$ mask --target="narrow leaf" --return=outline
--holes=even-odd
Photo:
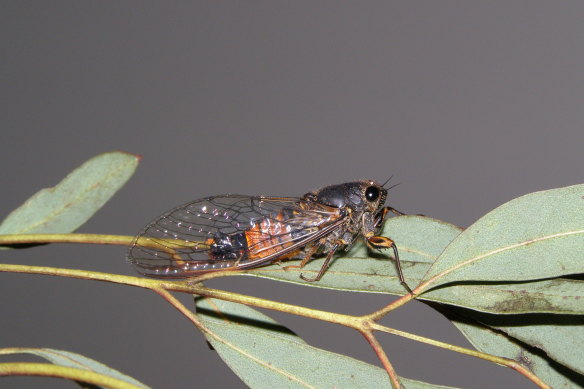
[[[477,320],[488,326],[499,330],[520,341],[543,351],[551,359],[579,373],[584,375],[584,316],[531,315],[517,315],[506,317],[487,315],[476,315]]]
[[[449,318],[464,335],[477,349],[483,352],[515,360],[523,365],[527,367],[546,383],[555,389],[567,389],[584,387],[584,376],[573,371],[547,357],[544,352],[533,347],[531,347],[502,333],[490,328],[484,327],[471,319],[459,315],[451,311],[448,313],[439,310]]]
[[[516,283],[500,282],[452,284],[447,287],[437,288],[421,294],[418,299],[448,304],[485,312],[506,314],[531,313],[584,314],[584,280],[556,279]],[[369,251],[364,244],[358,242],[352,250],[345,254],[341,253],[318,282],[306,282],[299,279],[302,273],[316,274],[322,265],[322,258],[313,260],[303,269],[286,269],[284,267],[298,262],[287,262],[251,270],[248,274],[316,287],[353,291],[404,294],[404,288],[400,285],[392,259],[386,254],[381,254]],[[454,239],[458,242],[467,232],[460,233],[461,229],[453,225],[426,217],[412,216],[390,218],[385,224],[382,235],[388,236],[397,242],[406,281],[413,287],[428,277],[423,276],[437,258]],[[537,193],[520,199],[518,207],[525,203],[530,204],[542,197],[561,198],[550,202],[553,204],[560,203],[564,196],[574,202],[581,197],[574,198],[573,193],[580,193],[584,185]],[[498,242],[509,238],[496,234],[494,241]],[[538,204],[537,209],[546,207]],[[477,226],[484,222],[478,221]]]
[[[54,187],[42,189],[30,198],[22,205],[11,213],[0,225],[0,234],[45,233],[68,233],[75,230],[84,223],[112,197],[126,182],[134,172],[140,159],[137,155],[121,152],[109,152],[97,156],[89,160],[72,172]]]
[[[387,220],[384,224],[380,235],[388,237],[394,240],[399,250],[400,259],[402,255],[411,261],[424,263],[433,264],[438,256],[442,253],[446,246],[464,230],[453,224],[425,216],[411,215],[406,216],[394,217]],[[366,245],[362,244],[348,252],[348,257],[360,257],[365,258],[371,255],[371,250],[367,249]]]
[[[418,299],[463,307],[478,311],[499,314],[543,313],[584,315],[584,281],[556,278],[558,279],[518,283],[488,284],[475,283],[471,284],[454,285],[433,289],[419,296]]]
[[[510,314],[532,312],[566,314],[584,314],[584,281],[563,279],[518,283],[485,284],[475,283],[450,286],[431,290],[419,296],[418,299],[464,307],[483,312]],[[330,267],[319,282],[307,282],[300,279],[300,274],[305,273],[314,274],[321,268],[323,258],[313,260],[303,269],[284,269],[289,265],[298,262],[287,262],[251,270],[249,274],[261,277],[324,288],[360,292],[404,294],[404,288],[399,282],[394,264],[387,255],[369,251],[364,243],[359,243],[347,253],[340,255]],[[412,216],[391,218],[385,224],[382,234],[390,237],[397,242],[403,269],[406,280],[412,287],[419,284],[432,264],[449,243],[460,234],[461,229],[451,224],[426,217]]]
[[[5,348],[0,350],[0,355],[25,354],[31,354],[43,358],[56,365],[86,370],[101,374],[127,382],[138,387],[148,389],[148,387],[135,379],[92,359],[86,357],[78,354],[66,351],[46,348]]]
[[[196,298],[198,315],[209,331],[205,335],[214,348],[234,372],[251,388],[257,389],[262,388],[372,388],[391,387],[387,373],[380,368],[348,357],[309,346],[299,337],[267,316],[247,306],[214,299]],[[400,379],[407,389],[418,389],[446,388],[408,379]]]
[[[532,193],[513,200],[497,208],[483,217],[459,235],[443,252],[423,279],[430,282],[429,288],[452,282],[469,281],[519,281],[549,278],[584,272],[584,190],[584,184]]]
[[[392,257],[387,252],[381,253],[369,250],[363,242],[358,242],[349,252],[339,253],[334,261],[320,281],[309,283],[300,279],[300,274],[311,276],[315,275],[321,267],[323,259],[315,259],[310,262],[302,269],[285,269],[286,266],[298,264],[296,262],[288,262],[255,269],[248,273],[253,275],[317,287],[353,291],[404,294],[406,291],[399,281],[396,266]],[[460,233],[461,229],[451,224],[427,217],[413,216],[404,216],[387,219],[381,234],[389,237],[395,241],[397,245],[405,279],[411,287],[415,286],[427,271],[435,259],[452,240]]]

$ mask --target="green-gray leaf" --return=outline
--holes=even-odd
[[[469,308],[478,311],[501,314],[539,313],[570,314],[584,315],[584,281],[557,278],[548,280],[518,283],[490,284],[474,284],[453,285],[441,288],[433,289],[419,296],[418,299]]]
[[[505,317],[486,315],[480,315],[478,320],[491,327],[502,331],[512,337],[544,351],[548,357],[577,372],[584,375],[584,316],[528,315]]]
[[[584,272],[584,184],[532,193],[513,200],[497,208],[483,217],[463,232],[447,247],[424,277],[424,281],[431,281],[430,288],[451,282],[468,281],[520,281],[549,278]]]
[[[49,233],[68,233],[75,230],[84,223],[112,197],[126,182],[134,172],[140,159],[137,155],[121,152],[109,152],[97,156],[89,160],[69,174],[55,187],[42,189],[30,198],[22,205],[11,213],[0,225],[0,234]]]
[[[465,307],[478,311],[507,314],[534,312],[564,314],[584,314],[584,282],[578,280],[554,279],[521,283],[483,284],[478,283],[450,286],[431,290],[419,296],[418,299]],[[283,265],[273,265],[252,270],[250,274],[309,286],[360,292],[403,294],[404,290],[399,282],[394,265],[388,257],[368,251],[365,245],[360,243],[347,253],[338,257],[319,282],[306,282],[300,279],[300,274],[305,272],[316,273],[322,264],[323,259],[315,259],[303,269],[292,269],[284,270]],[[410,216],[388,219],[381,234],[391,237],[397,242],[405,277],[410,286],[415,286],[420,282],[433,262],[453,239],[460,234],[461,229],[451,224],[426,217]]]
[[[391,386],[386,372],[380,368],[348,357],[323,350],[308,345],[300,338],[267,316],[249,307],[242,305],[214,299],[197,298],[197,314],[209,331],[205,335],[221,357],[238,376],[251,388],[368,388],[378,388]],[[407,389],[427,389],[444,387],[407,379],[401,379]]]
[[[45,359],[54,364],[61,366],[87,370],[121,380],[142,388],[148,389],[149,387],[136,380],[135,379],[92,359],[86,357],[78,354],[66,351],[47,348],[9,348],[5,349],[0,349],[0,355],[23,354],[32,354]]]
[[[584,387],[584,376],[577,373],[548,358],[543,352],[534,348],[528,346],[514,339],[492,329],[481,326],[473,320],[456,315],[452,315],[452,311],[448,313],[443,312],[457,327],[472,344],[479,350],[483,352],[515,360],[527,367],[546,383],[555,389],[568,389]],[[581,349],[574,347],[575,351],[581,351]]]
[[[339,254],[320,281],[308,283],[300,279],[300,274],[315,275],[322,265],[322,258],[313,260],[302,269],[284,269],[285,266],[296,263],[287,262],[255,269],[249,272],[252,275],[318,287],[353,291],[404,294],[406,291],[399,281],[394,261],[389,255],[369,251],[361,241],[348,252]],[[412,216],[390,218],[385,224],[381,234],[392,238],[397,244],[405,278],[410,287],[414,287],[427,271],[435,259],[452,240],[460,233],[461,229],[451,224],[427,217]]]

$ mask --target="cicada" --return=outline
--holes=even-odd
[[[411,291],[404,279],[395,241],[378,234],[388,213],[403,215],[398,211],[385,205],[388,189],[372,180],[366,180],[327,186],[299,197],[252,196],[231,194],[207,197],[184,204],[160,216],[146,226],[133,241],[127,256],[128,260],[142,274],[150,277],[176,279],[188,278],[211,272],[250,269],[290,258],[302,258],[300,264],[292,267],[303,267],[315,256],[324,255],[325,259],[318,273],[312,278],[300,275],[303,280],[311,282],[318,281],[323,277],[335,253],[341,250],[348,250],[358,238],[363,238],[371,249],[392,249],[400,282],[407,290]]]

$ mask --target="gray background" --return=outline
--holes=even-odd
[[[404,212],[421,213],[465,227],[503,202],[531,191],[582,183],[584,132],[584,2],[507,1],[501,2],[424,1],[420,2],[40,2],[3,1],[0,16],[1,139],[0,146],[0,215],[6,215],[37,190],[55,184],[74,167],[98,153],[117,149],[141,154],[145,158],[133,179],[80,232],[134,235],[146,222],[173,206],[202,196],[231,192],[248,194],[299,195],[323,185],[364,178],[384,180],[392,174],[401,185],[390,192],[390,204]],[[152,292],[102,283],[15,274],[0,274],[0,346],[50,347],[73,351],[99,360],[157,388],[244,386],[206,345],[192,325]],[[473,388],[532,387],[527,380],[505,368],[382,334],[383,344],[400,375],[441,384]],[[334,292],[242,277],[211,282],[216,287],[322,309],[354,314],[370,312],[384,304],[392,297]],[[135,274],[124,262],[125,248],[75,245],[57,245],[0,253],[1,262],[88,269],[123,274]],[[357,334],[344,328],[280,314],[270,314],[314,345],[377,364],[369,345]],[[400,309],[383,322],[391,326],[461,345],[469,345],[444,318],[418,302]],[[48,379],[7,378],[0,381],[2,387],[75,387],[72,383]]]

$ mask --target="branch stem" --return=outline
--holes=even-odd
[[[133,240],[133,237],[122,235],[90,234],[68,233],[62,234],[22,234],[0,235],[0,245],[31,244],[62,243],[73,243],[96,244],[121,245],[126,246],[130,245]]]
[[[386,354],[382,347],[376,338],[373,334],[371,330],[360,330],[361,333],[366,339],[375,352],[387,373],[390,379],[391,383],[393,389],[402,389],[402,386],[399,380],[399,377],[395,371]]]
[[[173,291],[199,295],[287,313],[342,325],[357,330],[362,333],[371,345],[388,374],[394,389],[400,388],[399,380],[385,353],[371,331],[375,330],[400,336],[442,348],[483,359],[514,369],[529,379],[541,388],[550,388],[530,371],[515,361],[468,349],[379,325],[375,322],[391,311],[413,299],[415,294],[423,288],[417,287],[413,292],[400,298],[383,308],[368,315],[360,316],[354,316],[318,310],[230,292],[208,288],[202,285],[200,281],[214,277],[241,274],[241,272],[224,272],[207,275],[186,281],[172,281],[149,279],[140,277],[126,276],[90,271],[48,267],[4,264],[0,264],[0,272],[8,272],[51,275],[71,278],[95,280],[109,282],[150,289],[163,297],[188,318],[199,328],[205,332],[204,326],[198,320],[195,315],[171,295],[168,291]],[[97,240],[97,237],[116,237],[109,235],[79,234],[78,241],[87,243],[87,236]],[[111,242],[120,242],[124,239],[115,239],[105,238]],[[61,234],[52,234],[55,242]],[[11,370],[17,367],[9,366]]]
[[[137,386],[125,381],[91,371],[88,370],[61,366],[48,363],[36,363],[14,362],[12,363],[0,363],[0,376],[40,376],[60,378],[84,382],[98,386],[116,389],[143,389],[143,387]]]

